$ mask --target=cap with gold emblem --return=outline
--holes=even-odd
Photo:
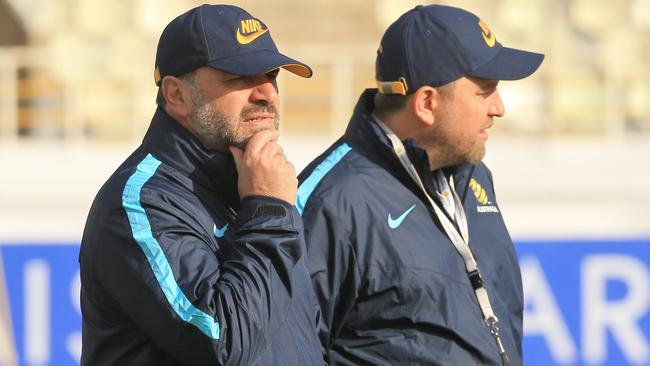
[[[279,52],[266,25],[261,21],[239,7],[227,5],[202,5],[188,11],[171,21],[163,31],[158,43],[155,65],[154,78],[158,86],[166,75],[179,76],[203,66],[208,66],[234,75],[249,76],[265,73],[274,69],[281,67],[302,77],[312,77],[312,71],[310,67]]]
[[[527,77],[537,69],[545,56],[541,54],[504,47],[496,40],[495,36],[486,23],[475,15],[463,9],[440,5],[420,5],[404,14],[386,30],[378,50],[376,62],[376,78],[379,91],[386,94],[408,94],[425,85],[436,87],[446,84],[464,76],[470,76],[498,80],[514,80]]]

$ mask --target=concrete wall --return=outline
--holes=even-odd
[[[498,136],[489,140],[486,160],[492,169],[496,185],[498,201],[514,238],[601,238],[650,237],[650,171],[647,167],[650,156],[650,138],[620,140],[606,139],[572,139],[558,140],[526,139]],[[80,241],[87,212],[96,192],[106,179],[138,143],[133,142],[118,145],[20,143],[0,145],[0,242],[17,241]],[[299,171],[332,142],[334,138],[308,139],[288,133],[280,140]]]

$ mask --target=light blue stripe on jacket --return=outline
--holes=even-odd
[[[296,200],[296,208],[302,216],[306,204],[310,196],[318,184],[323,178],[352,148],[346,143],[344,143],[335,149],[315,168],[307,179],[302,183],[298,189]]]
[[[122,204],[126,211],[131,228],[133,237],[144,253],[155,276],[169,304],[182,320],[193,325],[210,338],[219,340],[219,323],[210,315],[205,313],[194,306],[185,295],[176,281],[171,267],[160,245],[154,236],[145,211],[141,204],[140,197],[142,187],[154,174],[161,162],[149,154],[139,163],[135,172],[128,178],[122,197]]]

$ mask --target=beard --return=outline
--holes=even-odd
[[[438,159],[442,167],[452,166],[466,163],[477,164],[481,162],[485,155],[486,149],[485,142],[479,139],[475,139],[468,144],[459,143],[450,133],[450,129],[437,129],[432,134],[433,141],[432,146],[438,154]]]
[[[457,116],[460,115],[452,105],[445,108],[440,120],[423,139],[422,145],[429,153],[430,164],[436,168],[447,167],[466,163],[477,164],[481,162],[485,155],[486,149],[485,142],[479,138],[470,134],[465,134],[460,130],[462,123]]]
[[[192,92],[192,111],[189,117],[189,123],[196,133],[198,138],[207,149],[226,149],[230,146],[235,146],[244,149],[252,136],[256,133],[263,130],[270,129],[269,127],[260,127],[253,129],[248,129],[242,126],[242,121],[246,120],[250,115],[257,113],[271,113],[276,116],[274,124],[272,128],[276,130],[279,128],[279,114],[275,106],[262,102],[245,106],[241,111],[237,119],[231,118],[224,114],[208,103],[204,103],[202,96],[199,91]]]

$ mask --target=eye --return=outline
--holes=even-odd
[[[225,80],[225,81],[228,82],[236,82],[244,80],[245,80],[249,77],[244,76],[234,75],[233,75]]]
[[[487,97],[494,93],[495,92],[497,88],[495,87],[491,87],[489,88],[481,89],[481,91],[477,94],[481,96]]]
[[[279,67],[278,69],[275,69],[266,73],[266,77],[270,80],[275,80],[277,77],[280,71]]]

